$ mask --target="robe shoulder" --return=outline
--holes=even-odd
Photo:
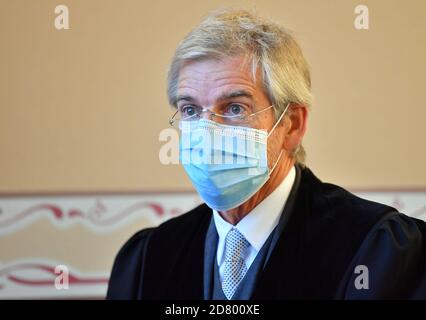
[[[143,229],[134,234],[121,248],[116,256],[110,276],[106,299],[140,299],[143,278],[144,260],[149,239],[154,236],[163,238],[167,235],[169,241],[178,242],[185,238],[187,232],[188,226],[197,225],[195,222],[200,216],[209,212],[211,210],[204,204],[199,206],[184,214],[166,221],[157,227]],[[165,241],[166,245],[171,242]],[[170,248],[164,248],[166,251]]]
[[[407,216],[401,213],[396,213],[388,216],[378,223],[369,233],[359,249],[350,267],[347,271],[341,298],[348,299],[426,299],[426,223],[421,220]]]

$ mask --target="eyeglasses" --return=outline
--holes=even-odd
[[[231,125],[244,126],[250,124],[254,116],[269,109],[274,107],[274,104],[261,110],[254,112],[239,104],[229,104],[229,106],[223,110],[219,112],[213,112],[206,108],[199,107],[192,105],[187,105],[182,108],[177,110],[169,121],[169,124],[177,128],[181,127],[180,126],[181,122],[190,121],[197,121],[201,119],[203,114],[206,113],[209,115],[208,118],[213,121],[219,122],[226,125]]]

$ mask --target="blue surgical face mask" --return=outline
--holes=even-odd
[[[185,170],[195,188],[201,197],[209,207],[218,211],[226,211],[237,207],[249,199],[266,183],[282,155],[282,150],[271,170],[268,166],[267,155],[267,139],[281,120],[287,110],[288,105],[269,133],[263,130],[246,127],[226,125],[204,119],[197,121],[188,121],[181,126],[180,157]]]

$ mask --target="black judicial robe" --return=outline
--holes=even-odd
[[[308,168],[296,166],[296,179],[281,217],[286,220],[275,246],[264,269],[259,273],[252,295],[252,299],[426,299],[426,223],[398,212],[392,207],[362,199],[335,185],[321,182]],[[157,227],[139,231],[122,247],[115,260],[109,283],[107,299],[203,299],[204,246],[206,234],[212,215],[212,210],[203,204],[187,213],[166,222]]]

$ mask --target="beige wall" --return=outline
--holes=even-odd
[[[165,91],[166,69],[177,43],[209,10],[230,4],[247,8],[256,7],[260,13],[281,22],[296,32],[312,69],[314,101],[305,143],[308,154],[308,164],[323,179],[351,188],[420,188],[421,192],[360,193],[365,197],[392,205],[409,215],[426,219],[426,153],[424,140],[426,136],[426,99],[424,78],[426,73],[426,1],[363,0],[370,10],[370,31],[356,31],[353,25],[355,6],[360,2],[351,0],[207,1],[190,0],[174,1],[87,0],[49,1],[0,0],[0,297],[35,297],[104,296],[106,283],[116,252],[136,230],[157,224],[193,207],[200,199],[189,193],[142,193],[138,191],[172,191],[191,190],[191,186],[180,166],[162,166],[158,159],[160,130],[167,128],[172,111],[168,106]],[[53,288],[54,274],[41,273],[37,266],[52,267],[62,263],[83,280],[97,280],[98,284],[73,284],[67,292]],[[54,7],[59,4],[69,5],[71,30],[58,31],[54,27]],[[49,280],[47,286],[18,284],[15,277],[33,280],[37,276]],[[49,196],[50,192],[59,193],[77,191],[79,195]],[[49,206],[60,210],[61,216],[55,216]],[[120,195],[108,194],[104,191],[119,191]],[[156,213],[152,204],[163,211]],[[22,196],[27,192],[38,196]]]
[[[191,186],[180,166],[162,166],[158,160],[158,133],[168,125],[168,119],[171,114],[165,95],[165,70],[179,40],[211,9],[230,4],[247,8],[256,7],[261,14],[271,17],[296,31],[312,69],[314,101],[305,143],[308,154],[308,164],[323,179],[350,187],[426,187],[425,119],[426,115],[425,75],[426,71],[426,2],[422,0],[399,1],[371,0],[361,1],[370,8],[370,31],[356,31],[353,25],[354,7],[360,2],[351,0],[317,1],[313,0],[245,1],[104,1],[22,1],[2,0],[0,14],[0,192],[96,190],[188,190]],[[70,30],[57,31],[54,27],[54,6],[65,3],[70,9]]]

